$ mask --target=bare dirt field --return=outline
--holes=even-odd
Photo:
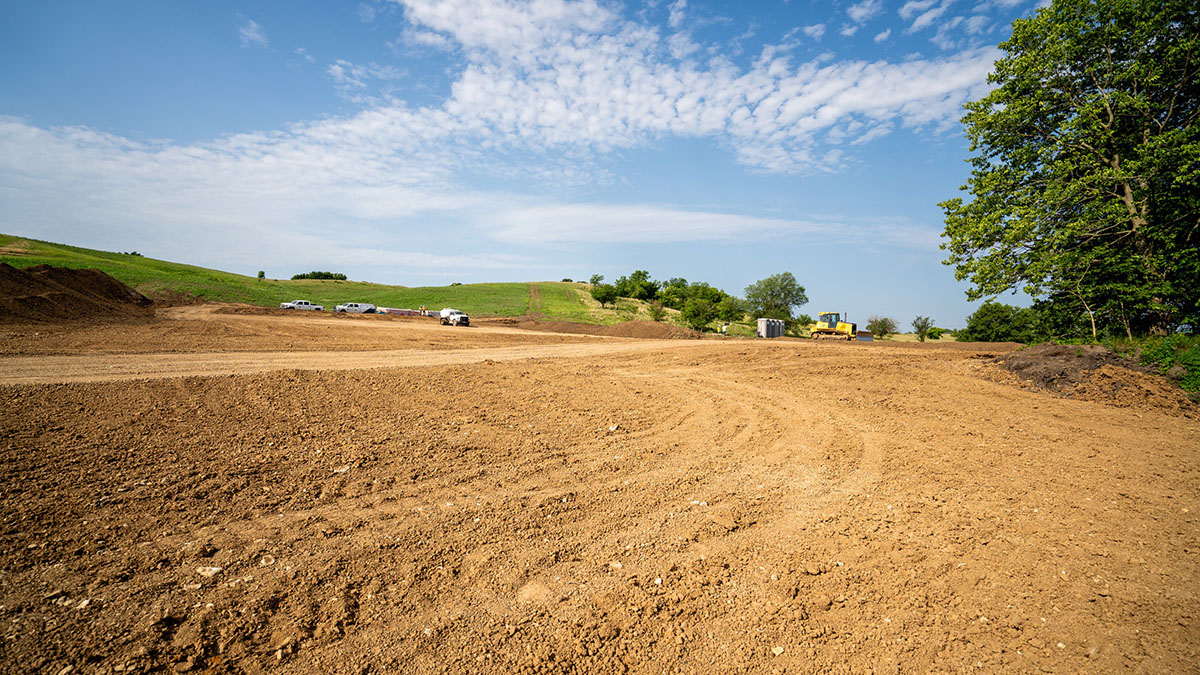
[[[787,340],[653,340],[528,332],[502,327],[449,328],[432,322],[222,313],[193,305],[122,323],[0,325],[0,673],[250,672],[417,673],[1199,672],[1200,668],[1200,423],[1194,403],[1112,372],[1077,389],[1084,400],[1028,387],[993,361],[1012,345],[826,344]]]

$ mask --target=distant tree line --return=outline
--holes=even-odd
[[[340,273],[334,273],[326,271],[311,271],[311,272],[293,275],[291,278],[292,280],[307,279],[332,280],[347,280],[347,275]]]
[[[650,302],[650,315],[655,320],[663,320],[666,308],[679,311],[681,319],[691,327],[699,330],[716,320],[732,322],[742,320],[748,313],[754,317],[779,318],[790,325],[796,323],[791,310],[807,302],[807,296],[792,274],[787,272],[763,279],[745,289],[746,298],[743,300],[709,284],[677,277],[662,281],[653,280],[647,270],[636,270],[629,275],[620,277],[613,284],[605,284],[603,275],[595,274],[589,280],[592,286],[591,296],[603,306],[615,303],[620,297]]]

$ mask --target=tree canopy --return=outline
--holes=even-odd
[[[972,147],[972,173],[963,189],[971,198],[943,201],[947,258],[958,279],[973,283],[966,295],[973,300],[1020,288],[1061,315],[1063,325],[1123,332],[1166,332],[1183,325],[1195,329],[1200,317],[1200,135],[1196,123],[1200,108],[1200,11],[1193,0],[1056,0],[1029,18],[1018,20],[989,81],[996,87],[982,99],[968,104],[963,122]]]
[[[975,341],[992,342],[1030,342],[1035,339],[1036,333],[1037,314],[1035,310],[989,301],[983,304],[967,318],[967,327],[955,334],[958,341],[971,342]]]
[[[770,318],[782,320],[790,327],[793,321],[792,309],[808,302],[804,287],[800,286],[792,273],[784,272],[756,282],[745,289],[745,301],[750,313],[757,318]]]

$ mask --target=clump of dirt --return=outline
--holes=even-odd
[[[483,320],[478,323],[490,325],[500,325],[535,331],[574,334],[582,334],[615,337],[626,337],[646,339],[699,339],[702,335],[697,331],[690,329],[659,322],[643,321],[629,321],[609,326],[557,321],[537,321],[526,317],[514,318],[509,316]]]
[[[1012,352],[995,359],[1002,367],[1035,387],[1052,391],[1071,398],[1102,402],[1121,407],[1149,407],[1177,411],[1188,411],[1194,409],[1194,405],[1184,392],[1168,379],[1160,375],[1151,367],[1142,365],[1131,359],[1120,356],[1099,345],[1059,345],[1047,343]]]
[[[0,323],[50,323],[80,321],[119,321],[151,318],[153,301],[128,286],[99,270],[57,267],[41,265],[23,269],[18,269],[0,262]]]

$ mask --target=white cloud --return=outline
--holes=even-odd
[[[257,22],[249,20],[238,28],[238,33],[240,44],[243,48],[248,47],[252,47],[269,48],[268,38]]]
[[[901,8],[898,12],[899,16],[906,21],[919,14],[936,4],[937,0],[908,0]]]
[[[889,28],[882,31],[875,36],[874,40],[877,44],[885,41],[890,37],[891,33],[891,29]]]
[[[316,59],[303,47],[299,47],[294,50],[294,54],[301,57],[306,61],[310,63],[315,63]]]
[[[936,33],[930,40],[944,50],[950,50],[958,48],[964,40],[957,39],[954,34],[958,27],[965,22],[965,17],[959,16],[939,24]]]
[[[827,30],[825,24],[815,24],[813,25],[805,26],[801,31],[814,40],[820,40]]]
[[[668,24],[670,28],[677,29],[682,25],[684,18],[684,11],[687,5],[687,0],[675,0],[669,7],[669,11]]]
[[[911,33],[918,31],[931,25],[947,11],[954,2],[954,0],[943,0],[940,4],[919,14],[912,22],[906,32]],[[901,13],[906,8],[917,3],[909,2],[902,8]]]
[[[861,24],[878,14],[882,9],[882,4],[881,0],[864,0],[847,8],[847,14],[854,23]]]
[[[371,81],[394,81],[405,77],[405,72],[395,67],[373,63],[361,65],[339,59],[328,67],[326,72],[333,80],[339,95],[349,100],[354,101],[375,104],[379,102],[377,98],[368,94]]]
[[[251,267],[256,252],[286,240],[281,256],[300,261],[316,247],[358,256],[363,250],[437,250],[433,239],[470,241],[485,251],[493,240],[587,241],[579,223],[608,223],[607,241],[707,241],[749,232],[758,236],[833,236],[825,224],[646,206],[565,205],[516,194],[483,192],[469,187],[474,177],[539,176],[547,188],[611,178],[606,163],[615,151],[650,146],[665,138],[704,139],[727,150],[735,160],[753,172],[808,174],[837,171],[854,160],[851,150],[899,129],[947,129],[957,123],[963,101],[981,96],[998,50],[990,48],[900,62],[837,60],[828,55],[796,63],[790,44],[768,45],[744,67],[719,52],[700,60],[683,32],[664,39],[657,25],[620,19],[595,0],[544,0],[532,3],[473,0],[404,0],[405,34],[461,52],[462,64],[444,101],[418,108],[386,96],[388,86],[405,73],[385,64],[336,61],[326,71],[342,95],[367,105],[360,113],[195,143],[141,142],[80,127],[42,129],[20,119],[0,118],[0,222],[24,223],[49,237],[59,228],[132,228],[166,254],[176,246],[182,259],[205,247],[236,248]],[[483,257],[486,265],[527,265],[527,260]],[[356,232],[353,244],[340,243],[346,231]],[[60,240],[87,242],[64,234]]]
[[[843,24],[841,30],[839,31],[840,35],[847,37],[853,36],[859,28],[859,26],[854,24]]]
[[[978,34],[983,32],[991,20],[985,15],[972,15],[966,22],[966,31],[970,34]]]

